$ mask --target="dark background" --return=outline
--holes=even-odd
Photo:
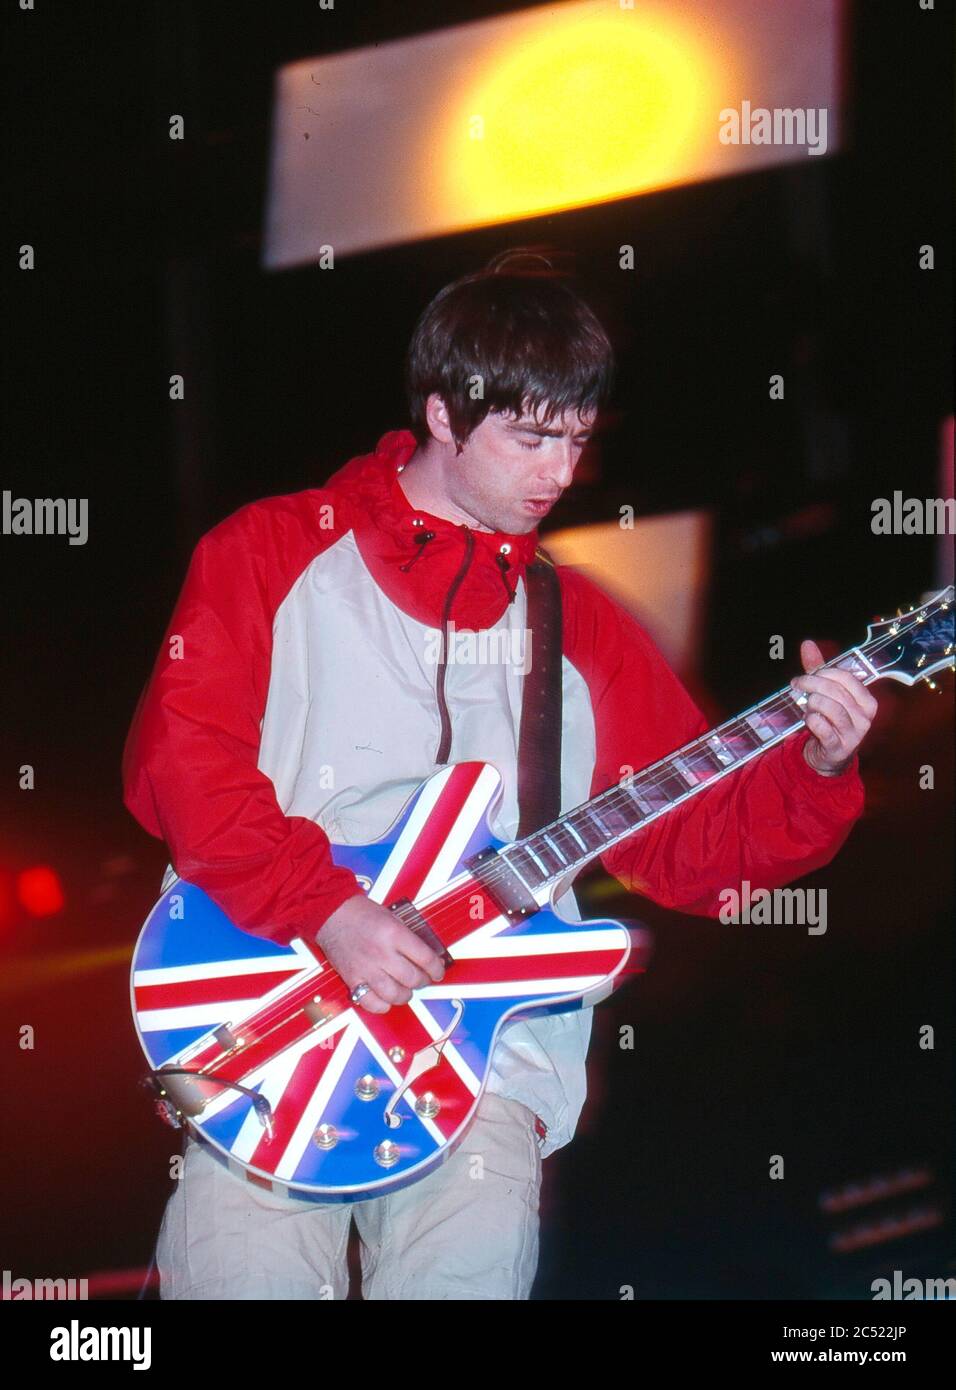
[[[523,8],[473,0],[264,5],[228,3],[41,3],[32,15],[7,5],[4,122],[9,218],[4,270],[2,486],[17,495],[89,497],[90,541],[0,536],[4,565],[0,897],[4,1183],[0,1267],[49,1277],[146,1266],[168,1189],[167,1162],[177,1143],[134,1087],[142,1066],[125,995],[129,950],[157,890],[165,853],[122,810],[119,780],[121,745],[196,538],[242,502],[315,484],[405,419],[401,356],[418,312],[438,289],[506,246],[546,240],[567,253],[620,351],[619,390],[589,475],[550,523],[708,506],[719,520],[716,566],[696,697],[716,719],[781,685],[796,667],[768,660],[768,634],[857,642],[867,621],[934,588],[934,538],[872,536],[874,497],[936,495],[940,424],[951,406],[951,5],[871,1],[846,11],[844,149],[835,157],[338,260],[335,271],[262,272],[260,260],[273,72],[282,63]],[[829,933],[714,923],[659,911],[591,879],[591,910],[641,917],[656,928],[652,970],[596,1011],[589,1098],[575,1143],[546,1163],[539,1298],[615,1298],[624,1284],[642,1298],[867,1296],[873,1274],[899,1268],[924,1276],[951,1273],[952,678],[940,695],[880,684],[881,714],[862,761],[869,808],[837,862],[809,883],[829,891]],[[857,1208],[841,1224],[924,1207],[941,1217],[930,1231],[838,1258],[827,1247],[835,1223],[817,1205],[821,1190],[906,1167],[926,1168],[931,1182],[912,1199]],[[67,895],[64,911],[38,921],[7,899],[13,874],[36,863],[54,867]],[[637,274],[616,269],[621,243],[637,247]],[[168,376],[186,375],[187,401],[168,402]],[[786,1155],[786,1181],[767,1181],[769,1154]],[[784,372],[786,401],[767,401],[767,378]],[[186,142],[167,139],[169,113],[185,115]],[[17,270],[17,247],[36,246],[37,270]],[[936,1051],[917,1050],[917,1028],[935,1024]],[[917,768],[933,763],[937,790],[918,791]],[[918,270],[917,248],[935,245],[936,270]],[[634,1051],[616,1047],[619,1026],[637,1026]],[[36,767],[36,790],[17,790],[21,764]],[[20,1025],[36,1028],[35,1050],[18,1050]]]

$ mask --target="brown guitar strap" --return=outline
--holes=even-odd
[[[562,722],[562,618],[560,585],[553,563],[540,547],[525,573],[527,600],[527,637],[530,666],[524,677],[518,748],[518,769],[519,839],[559,817]]]

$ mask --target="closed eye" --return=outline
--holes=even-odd
[[[534,450],[541,448],[541,441],[539,440],[534,443],[527,443],[523,441],[518,441],[520,446],[524,449]]]

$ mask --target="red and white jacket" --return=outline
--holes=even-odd
[[[413,509],[398,478],[416,443],[410,431],[386,433],[374,453],[350,461],[323,488],[251,503],[211,530],[198,544],[148,687],[137,709],[124,754],[125,803],[148,832],[165,840],[177,873],[205,890],[239,927],[280,940],[315,933],[334,909],[360,889],[351,873],[332,864],[329,842],[368,843],[388,829],[417,785],[442,763],[478,759],[496,764],[505,789],[494,831],[507,841],[517,835],[516,756],[523,679],[524,571],[535,552],[537,536],[479,532]],[[803,733],[792,737],[607,852],[602,863],[626,885],[668,907],[716,917],[720,891],[732,886],[779,887],[831,860],[863,808],[863,788],[855,761],[843,775],[826,779],[806,765]],[[705,731],[708,724],[640,624],[585,577],[559,566],[564,618],[562,812]],[[488,1088],[529,1106],[549,1126],[544,1155],[571,1140],[584,1101],[591,1009],[506,1025],[496,1050]],[[437,690],[436,640],[448,598],[454,630],[491,630],[488,648],[520,659],[448,662]],[[567,915],[579,916],[569,893],[562,904]]]

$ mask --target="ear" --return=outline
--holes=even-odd
[[[428,397],[425,411],[427,424],[432,435],[438,442],[445,444],[454,443],[448,412],[444,402],[441,396],[433,392]]]

